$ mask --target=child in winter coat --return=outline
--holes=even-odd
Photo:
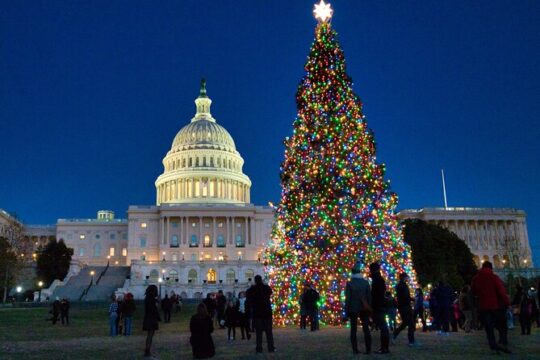
[[[224,316],[225,320],[225,325],[228,330],[228,341],[235,340],[236,327],[238,323],[239,317],[239,313],[237,304],[233,301],[231,299],[228,303]],[[232,333],[232,339],[231,336],[231,331]]]

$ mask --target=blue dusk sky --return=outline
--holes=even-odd
[[[312,15],[313,1],[244,0],[226,1],[179,0],[175,1],[47,1],[3,0],[0,6],[0,208],[16,213],[25,223],[52,224],[59,218],[94,217],[98,209],[113,209],[119,217],[125,217],[129,204],[155,204],[154,182],[163,169],[161,162],[177,132],[192,119],[201,76],[206,78],[214,116],[232,135],[245,162],[244,171],[252,180],[252,201],[259,205],[280,199],[279,167],[284,155],[282,140],[292,133],[292,123],[296,113],[295,94],[313,38],[316,22]],[[379,160],[387,165],[387,177],[400,198],[399,209],[443,206],[440,168],[446,173],[449,206],[518,208],[528,212],[528,228],[536,265],[540,265],[540,129],[540,1],[427,1],[334,0],[333,28],[337,29],[355,91],[363,101],[368,124],[375,132]]]

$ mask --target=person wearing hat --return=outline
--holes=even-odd
[[[371,288],[371,305],[373,309],[372,319],[380,330],[381,343],[380,348],[376,353],[381,354],[385,354],[389,353],[389,344],[390,340],[387,322],[385,318],[386,312],[386,299],[385,301],[386,286],[385,281],[380,272],[380,265],[377,261],[369,265],[370,275],[372,279]]]
[[[351,280],[347,282],[345,292],[345,313],[350,321],[350,339],[352,346],[353,354],[359,354],[357,339],[357,327],[358,319],[361,320],[366,350],[366,354],[371,353],[371,335],[369,327],[369,318],[372,310],[371,307],[371,289],[369,283],[361,274],[361,268],[359,264],[356,264],[352,269],[352,273]]]
[[[393,335],[393,339],[395,340],[401,331],[407,327],[408,329],[408,341],[410,347],[415,346],[414,331],[415,333],[415,324],[413,315],[413,311],[411,307],[411,303],[413,302],[413,298],[411,297],[409,287],[406,282],[410,277],[405,273],[401,273],[399,277],[400,281],[395,287],[397,298],[398,307],[398,311],[400,315],[402,323],[394,330]]]

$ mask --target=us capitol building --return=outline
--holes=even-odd
[[[63,239],[67,246],[74,250],[70,271],[63,284],[69,284],[69,279],[99,266],[124,267],[126,274],[120,278],[118,292],[130,291],[140,298],[148,284],[158,284],[186,298],[199,298],[219,289],[229,292],[245,289],[257,274],[265,276],[260,254],[269,240],[274,217],[272,207],[250,204],[251,181],[242,171],[244,161],[228,131],[218,124],[210,112],[211,102],[203,81],[196,103],[196,115],[176,135],[169,150],[163,159],[164,172],[156,179],[156,204],[147,206],[129,206],[126,219],[116,219],[112,211],[100,210],[95,219],[58,219],[54,226],[24,226],[25,241],[36,247],[52,238]],[[516,209],[440,208],[427,208],[418,210],[403,210],[398,215],[399,219],[417,218],[446,227],[466,242],[474,255],[477,265],[486,260],[492,261],[496,268],[515,267],[532,267],[532,256],[527,233],[525,212]],[[0,210],[0,233],[10,219],[6,212]],[[25,256],[31,260],[30,249]]]
[[[146,286],[152,283],[159,284],[185,297],[201,297],[210,291],[232,292],[239,288],[246,288],[257,274],[264,275],[260,253],[270,237],[274,217],[272,208],[268,206],[257,206],[250,203],[251,180],[242,171],[244,162],[229,132],[215,121],[210,111],[212,101],[207,94],[204,80],[196,103],[196,113],[189,124],[183,127],[175,136],[170,149],[163,159],[164,172],[156,179],[156,204],[147,206],[130,206],[127,211],[128,219],[116,219],[112,211],[100,210],[95,219],[59,219],[54,227],[26,226],[26,239],[37,245],[44,243],[52,237],[63,239],[67,246],[74,250],[72,266],[68,278],[96,266],[130,266],[130,274],[124,284],[122,291],[131,291],[137,297],[142,297]]]

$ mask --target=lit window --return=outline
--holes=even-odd
[[[140,247],[146,247],[146,242],[147,242],[145,237],[140,237]]]
[[[147,223],[144,222],[140,224],[140,227],[143,228],[147,228]]]
[[[173,247],[179,247],[179,245],[178,236],[176,235],[172,235],[171,240],[170,246]]]
[[[223,227],[223,223],[221,221],[219,224],[218,222],[218,227],[221,228]]]
[[[115,249],[114,247],[110,247],[109,252],[109,256],[113,257],[114,255],[115,257]]]
[[[85,248],[79,248],[79,257],[84,257],[85,255]]]
[[[94,252],[93,256],[96,257],[100,257],[101,255],[101,245],[99,244],[95,244],[94,248]]]
[[[241,235],[237,235],[236,238],[236,247],[244,247],[245,245],[245,244]]]
[[[212,245],[212,244],[211,240],[210,235],[206,234],[204,237],[204,246],[207,247],[211,247]]]
[[[83,234],[82,234],[78,237],[81,239],[85,239],[85,235]]]
[[[217,246],[220,247],[225,247],[225,243],[224,236],[222,235],[218,235],[217,238]]]
[[[172,257],[172,261],[177,261],[178,259],[177,255],[175,254],[173,254]]]
[[[196,235],[191,235],[190,243],[190,247],[196,247],[198,246],[198,242],[197,237]]]
[[[192,223],[192,227],[196,227],[196,223]]]
[[[127,248],[123,248],[122,251],[122,256],[125,256],[123,257],[127,256]]]

